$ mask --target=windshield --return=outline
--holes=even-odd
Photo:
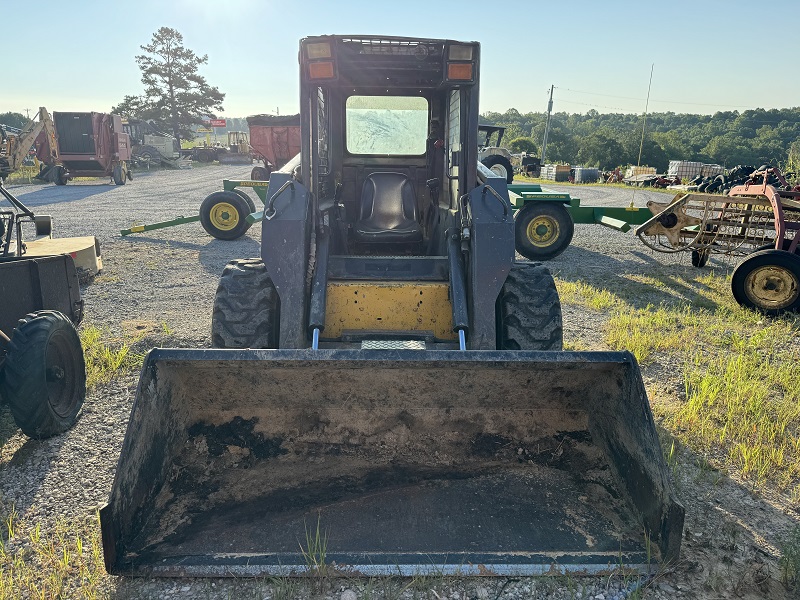
[[[348,152],[352,154],[371,155],[420,155],[425,154],[428,123],[428,100],[421,97],[393,96],[349,96],[346,102],[346,142]]]

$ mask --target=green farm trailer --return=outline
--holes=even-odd
[[[512,207],[515,212],[515,244],[517,252],[530,260],[541,261],[549,260],[561,254],[569,245],[573,236],[574,224],[599,224],[624,232],[628,231],[634,226],[643,224],[653,217],[653,213],[646,207],[625,207],[581,206],[579,198],[572,197],[569,193],[550,190],[538,184],[508,184]],[[206,232],[217,239],[232,240],[243,236],[251,225],[263,219],[263,211],[258,211],[250,195],[245,192],[245,188],[250,188],[264,205],[268,204],[267,192],[269,181],[235,180],[223,180],[223,190],[211,194],[202,203],[199,215],[179,216],[171,220],[143,225],[136,225],[121,231],[122,236],[150,231],[200,221]]]
[[[255,220],[247,220],[248,215],[256,212],[256,205],[252,198],[242,188],[251,188],[262,203],[266,204],[266,197],[269,181],[233,180],[223,180],[223,190],[210,194],[201,205],[199,214],[188,216],[181,215],[170,220],[149,224],[133,226],[120,232],[122,236],[151,231],[199,221],[207,233],[213,237],[224,240],[233,240],[242,237]]]
[[[517,252],[529,259],[539,261],[549,260],[561,254],[569,245],[573,236],[575,223],[584,224],[600,224],[626,233],[635,225],[641,225],[653,217],[653,213],[647,208],[631,206],[621,207],[580,206],[580,199],[572,197],[569,193],[553,191],[536,184],[509,184],[508,188],[515,215],[515,244]]]

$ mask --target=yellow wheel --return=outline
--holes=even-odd
[[[734,270],[731,282],[733,295],[739,304],[771,315],[800,310],[800,256],[783,250],[770,249],[751,254]]]
[[[534,246],[541,248],[549,248],[558,237],[560,230],[558,222],[548,215],[539,215],[529,222],[526,230],[528,239]]]
[[[547,202],[530,202],[518,211],[515,217],[515,246],[518,253],[531,260],[548,260],[560,254],[569,246],[574,232],[574,225],[570,214],[562,204]]]
[[[212,207],[210,211],[210,219],[213,226],[223,231],[228,231],[235,228],[239,221],[239,214],[235,208],[230,204],[226,202],[220,202]]]
[[[248,203],[242,196],[232,191],[222,191],[213,193],[206,198],[201,205],[200,212],[200,221],[206,232],[217,239],[230,240],[238,239],[249,229],[250,225],[246,220],[246,216],[252,212]]]

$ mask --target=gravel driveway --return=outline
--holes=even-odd
[[[86,311],[85,324],[104,328],[108,339],[140,334],[140,349],[158,344],[185,347],[209,347],[212,300],[223,266],[231,259],[259,256],[260,226],[252,227],[245,237],[233,242],[216,240],[206,235],[199,222],[122,238],[119,232],[135,223],[149,223],[197,213],[204,197],[222,188],[221,179],[249,178],[250,166],[206,166],[190,170],[134,174],[135,180],[120,188],[105,181],[71,182],[68,186],[14,185],[9,189],[36,212],[53,215],[55,234],[60,237],[94,235],[100,239],[105,271],[85,289]],[[139,374],[118,379],[92,391],[77,425],[63,436],[41,442],[29,440],[15,429],[7,408],[0,409],[0,502],[14,505],[22,519],[41,522],[43,532],[52,528],[56,516],[85,520],[108,496]],[[799,517],[777,503],[755,498],[743,487],[728,479],[705,488],[696,484],[697,492],[682,498],[688,507],[684,564],[645,591],[644,598],[708,598],[727,597],[698,585],[697,568],[708,570],[709,551],[692,544],[693,536],[714,527],[715,511],[723,511],[743,523],[749,554],[741,559],[745,565],[753,552],[773,566],[775,561],[775,536]],[[651,252],[633,236],[597,226],[576,225],[573,245],[548,265],[560,280],[583,281],[612,291],[621,274],[674,275],[692,270],[688,253],[668,255]],[[301,592],[265,582],[190,580],[137,580],[109,578],[108,593],[113,598],[249,598],[290,597]],[[435,593],[416,597],[485,598],[622,598],[624,586],[596,580],[581,580],[578,587],[555,581],[486,579],[433,588]],[[601,313],[572,306],[564,306],[565,342],[587,348],[604,348],[601,329],[607,317]],[[580,197],[583,204],[626,206],[633,200],[640,207],[649,199],[666,202],[671,197],[657,192],[600,186],[574,187],[551,185]],[[344,600],[368,596],[365,582],[339,581],[321,595]],[[657,373],[663,364],[644,373],[649,387],[673,385]],[[714,257],[707,267],[725,276],[734,264]],[[658,300],[658,292],[642,291],[641,306]],[[384,584],[371,591],[374,597],[391,597]],[[760,597],[746,592],[741,597]]]

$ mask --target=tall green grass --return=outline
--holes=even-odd
[[[644,366],[657,363],[662,367],[658,372],[661,377],[672,377],[684,390],[678,401],[659,404],[657,409],[670,433],[711,461],[736,472],[758,484],[769,482],[791,492],[794,500],[800,500],[800,317],[770,318],[737,306],[730,295],[728,278],[711,275],[690,275],[660,282],[664,285],[664,304],[638,307],[634,289],[622,285],[610,290],[580,282],[556,281],[563,302],[608,311],[610,315],[603,338],[612,349],[629,349]]]
[[[136,340],[107,339],[107,333],[94,326],[85,326],[80,329],[80,336],[84,351],[87,375],[87,388],[91,389],[101,383],[106,383],[116,376],[141,369],[144,355],[131,350],[131,344]]]

